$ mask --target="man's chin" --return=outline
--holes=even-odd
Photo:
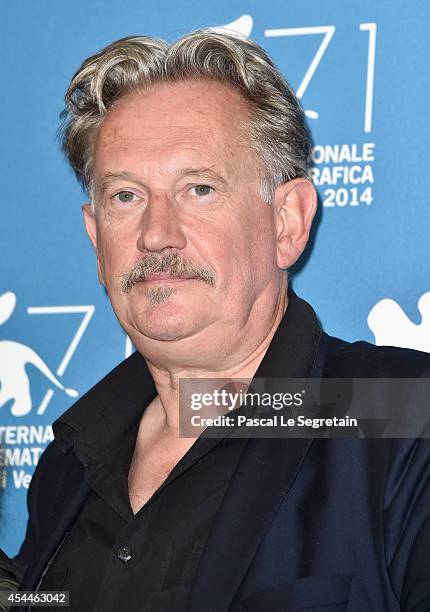
[[[150,328],[148,325],[146,325],[139,330],[138,329],[140,345],[144,347],[145,340],[165,342],[172,342],[184,339],[192,335],[192,330],[188,329],[183,326],[174,326],[168,325],[158,328],[155,326]]]
[[[161,341],[173,341],[182,339],[195,334],[195,316],[193,312],[189,312],[187,308],[168,299],[167,301],[149,305],[133,319],[130,331],[126,330],[131,339],[137,334],[138,338],[137,341],[141,343],[145,341],[145,339]]]

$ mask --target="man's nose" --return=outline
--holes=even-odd
[[[140,251],[159,251],[166,248],[170,248],[183,249],[186,245],[186,237],[180,221],[180,213],[175,202],[170,200],[166,195],[159,195],[150,198],[145,209],[141,223],[137,246]]]

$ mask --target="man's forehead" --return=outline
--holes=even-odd
[[[248,108],[240,93],[230,86],[219,82],[198,80],[173,83],[159,83],[143,90],[138,90],[122,96],[113,106],[106,116],[101,132],[125,133],[134,133],[138,130],[149,135],[171,131],[176,131],[179,137],[199,128],[205,128],[209,131],[216,132],[226,129],[230,132],[235,133],[235,123],[248,117]]]
[[[95,152],[96,167],[104,173],[108,169],[142,167],[176,174],[179,170],[186,173],[204,173],[204,168],[219,172],[236,161],[239,157],[243,158],[242,150],[246,154],[248,147],[240,144],[237,140],[231,141],[229,137],[208,129],[204,126],[181,126],[171,124],[162,126],[154,125],[146,125],[140,129],[119,129],[115,131],[106,130],[100,135]]]
[[[216,82],[190,82],[158,85],[144,91],[136,91],[121,98],[109,112],[99,132],[95,150],[95,162],[101,172],[96,172],[100,177],[108,167],[110,171],[127,168],[132,160],[136,168],[141,160],[147,166],[148,162],[155,165],[162,164],[166,170],[169,164],[198,167],[214,167],[221,175],[224,166],[249,150],[249,144],[243,139],[239,124],[247,109],[239,94],[229,86]]]
[[[105,147],[111,144],[117,146],[128,146],[133,145],[143,149],[162,146],[168,142],[172,146],[190,146],[197,145],[205,140],[212,141],[223,137],[222,125],[218,123],[214,125],[208,122],[196,122],[192,124],[188,124],[175,120],[175,116],[171,116],[167,121],[160,120],[147,121],[142,116],[137,123],[131,123],[125,120],[106,121],[100,130],[99,139],[101,147]]]

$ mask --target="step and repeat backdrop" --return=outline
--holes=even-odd
[[[227,27],[257,40],[270,53],[301,99],[314,139],[312,177],[320,195],[320,208],[310,246],[303,260],[291,273],[294,289],[314,306],[326,331],[351,341],[357,339],[430,351],[430,204],[428,95],[430,91],[428,29],[430,6],[425,0],[272,0],[268,2],[229,0],[183,2],[176,0],[23,0],[2,3],[1,40],[2,92],[1,101],[0,418],[0,545],[11,555],[17,552],[26,527],[26,491],[41,453],[52,438],[51,422],[134,349],[117,323],[104,290],[98,285],[94,253],[84,232],[80,207],[87,199],[62,157],[57,140],[58,117],[70,78],[84,59],[117,38],[135,34],[153,35],[171,41],[194,29]]]

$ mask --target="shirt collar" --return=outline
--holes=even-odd
[[[315,312],[311,306],[289,289],[288,294],[288,307],[253,378],[306,378],[311,376],[322,334],[322,330]]]
[[[55,438],[64,454],[74,446],[78,457],[86,467],[90,462],[99,460],[119,447],[132,429],[136,428],[147,405],[153,400],[157,393],[153,379],[143,356],[136,352],[118,366],[91,389],[53,424]],[[287,309],[257,370],[254,378],[304,378],[310,376],[314,365],[322,333],[315,311],[289,288],[289,300]]]
[[[81,442],[79,450],[83,451],[83,440],[87,451],[84,455],[91,454],[96,459],[105,455],[113,449],[117,449],[124,439],[137,425],[145,408],[155,397],[157,393],[154,382],[144,358],[136,352],[120,364],[92,388],[58,419],[53,424],[54,436],[61,449],[65,453],[69,451],[77,439]],[[87,466],[87,460],[74,445],[80,460]]]

